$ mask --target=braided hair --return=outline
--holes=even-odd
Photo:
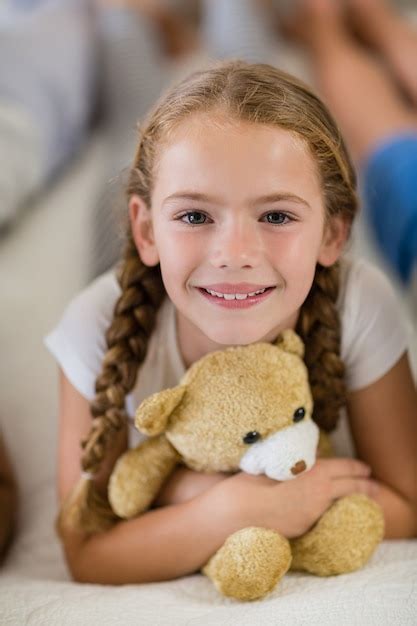
[[[198,113],[227,114],[231,119],[280,127],[303,139],[315,161],[323,193],[326,220],[339,215],[350,228],[357,210],[356,176],[339,129],[324,104],[303,82],[267,64],[250,64],[240,61],[228,61],[192,74],[162,95],[139,130],[139,143],[131,169],[127,189],[127,197],[137,193],[150,208],[155,170],[159,153],[173,130],[191,115]],[[98,494],[91,476],[97,473],[115,438],[115,434],[127,425],[125,399],[136,383],[139,367],[145,358],[149,339],[154,328],[157,311],[166,295],[159,265],[149,268],[141,260],[129,229],[124,252],[118,268],[118,279],[122,292],[115,306],[113,319],[106,333],[107,350],[96,383],[96,395],[91,404],[92,424],[90,433],[82,443],[82,478],[62,507],[57,528],[64,524],[91,532],[106,529],[119,519],[111,510],[107,498]],[[340,263],[327,267],[317,264],[313,283],[299,314],[296,329],[305,344],[305,361],[308,368],[314,403],[313,418],[319,427],[329,432],[336,427],[339,411],[346,401],[343,363],[340,355],[341,331],[337,305],[340,277]]]

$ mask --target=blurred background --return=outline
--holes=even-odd
[[[409,323],[416,325],[417,297],[416,254],[417,170],[409,171],[409,164],[417,163],[414,146],[417,134],[417,4],[412,0],[387,3],[368,0],[289,2],[274,0],[96,0],[3,0],[0,7],[0,266],[1,303],[0,423],[25,492],[50,481],[55,465],[57,398],[57,367],[41,341],[58,320],[72,296],[116,261],[123,239],[126,206],[123,191],[126,170],[132,158],[136,141],[135,126],[168,83],[216,58],[239,57],[249,60],[270,62],[303,78],[315,87],[330,106],[344,132],[359,172],[362,211],[353,233],[350,254],[363,256],[377,264],[390,277]],[[376,153],[388,173],[399,166],[404,172],[403,183],[390,193],[372,169]],[[376,188],[381,204],[377,214],[372,194]]]

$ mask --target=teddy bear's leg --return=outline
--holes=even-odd
[[[284,574],[288,571],[291,561],[290,545],[287,539],[273,530],[255,527],[249,527],[240,530],[229,536],[223,545],[213,556],[203,568],[202,572],[210,578],[219,592],[227,596],[240,600],[253,600],[261,598],[271,591]]]
[[[369,559],[384,536],[384,519],[381,507],[374,501],[364,494],[352,494],[336,501],[326,512],[310,531],[300,537],[290,540],[293,559],[291,565],[291,570],[303,570],[321,576],[328,576],[355,571],[363,566]]]
[[[155,498],[167,478],[171,473],[180,459],[179,455],[163,434],[159,436],[146,440],[133,449],[128,450],[117,461],[109,480],[108,491],[109,500],[114,512],[122,518],[129,519],[145,511]]]

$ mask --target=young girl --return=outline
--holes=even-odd
[[[354,171],[337,127],[324,105],[302,82],[267,65],[233,61],[193,74],[160,98],[143,126],[127,189],[130,223],[124,255],[117,269],[103,274],[72,301],[57,328],[47,337],[47,345],[61,365],[59,464],[60,533],[71,573],[77,581],[117,584],[164,580],[196,572],[235,530],[251,525],[274,528],[290,538],[307,532],[335,499],[354,492],[367,493],[382,506],[386,523],[385,538],[416,537],[416,484],[417,398],[408,360],[406,330],[391,287],[381,272],[365,263],[342,256],[357,208]],[[121,521],[112,515],[106,497],[107,481],[115,461],[124,450],[142,440],[131,424],[135,409],[144,396],[177,384],[185,369],[202,356],[214,350],[261,341],[273,342],[285,328],[295,329],[304,341],[314,401],[314,421],[326,431],[335,431],[341,407],[346,407],[358,458],[319,459],[313,469],[293,481],[279,483],[264,476],[201,474],[180,467],[167,482],[151,510],[135,520]]]

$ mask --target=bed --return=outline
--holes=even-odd
[[[298,573],[289,573],[265,600],[245,604],[221,597],[203,575],[195,575],[168,582],[117,587],[75,583],[71,581],[53,527],[56,512],[54,479],[57,431],[57,373],[55,363],[42,344],[42,338],[55,323],[69,299],[87,282],[92,223],[91,210],[101,181],[104,149],[103,137],[97,131],[81,154],[55,184],[23,213],[13,229],[0,239],[0,280],[2,295],[0,341],[2,355],[0,368],[1,427],[13,460],[20,486],[21,504],[16,539],[0,571],[0,622],[4,625],[127,624],[161,626],[226,624],[230,626],[288,624],[391,625],[417,624],[417,540],[384,541],[362,571],[324,579]],[[354,454],[345,421],[336,435],[340,453]],[[365,251],[368,257],[375,254],[362,224],[355,237],[355,246]]]

